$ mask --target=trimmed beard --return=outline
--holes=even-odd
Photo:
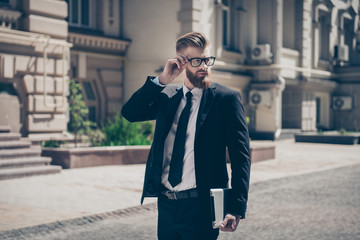
[[[198,71],[194,73],[196,74],[192,73],[187,67],[186,70],[186,75],[192,85],[197,88],[204,89],[208,88],[210,84],[211,80],[210,79],[210,73],[208,72],[207,71],[208,75],[204,77],[199,77],[196,75]]]

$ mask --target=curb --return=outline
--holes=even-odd
[[[74,229],[79,226],[83,226],[91,224],[112,218],[119,218],[124,217],[135,214],[140,214],[155,211],[157,210],[157,203],[151,203],[140,206],[136,206],[104,213],[97,214],[66,220],[33,226],[17,229],[12,230],[8,230],[0,232],[0,240],[21,239],[27,239],[31,237],[35,237],[40,235],[43,236],[58,232],[65,232],[69,229]]]

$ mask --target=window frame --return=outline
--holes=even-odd
[[[99,113],[100,110],[98,106],[99,104],[99,98],[98,93],[96,90],[96,81],[95,79],[89,80],[91,79],[76,79],[81,85],[81,89],[84,100],[89,111],[89,120],[91,120],[97,122],[100,120]],[[89,87],[90,87],[94,98],[89,97],[87,90],[85,86],[87,83]],[[94,115],[95,119],[90,119],[90,108],[93,108],[95,112],[94,111]]]
[[[330,61],[330,36],[331,32],[330,25],[331,18],[330,13],[325,11],[319,10],[319,20],[318,18],[319,26],[319,60],[322,61]]]
[[[68,13],[68,17],[69,21],[68,22],[70,26],[77,27],[86,28],[90,29],[94,28],[95,21],[93,20],[96,18],[92,17],[95,13],[94,8],[95,10],[95,0],[88,0],[89,2],[89,7],[88,16],[89,24],[87,25],[83,24],[82,21],[82,0],[68,0],[68,9],[69,7]],[[77,9],[77,21],[75,24],[73,17],[73,2],[76,1],[77,1],[78,4]]]
[[[241,54],[243,53],[242,49],[241,38],[243,28],[241,18],[242,18],[241,13],[247,11],[243,7],[243,0],[219,0],[218,7],[219,5],[218,11],[218,15],[217,20],[219,29],[222,34],[219,34],[219,46],[223,53],[229,53],[230,55],[237,54]],[[226,18],[224,17],[226,13]]]

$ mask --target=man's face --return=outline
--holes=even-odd
[[[190,62],[187,63],[186,68],[186,76],[188,81],[195,87],[204,89],[208,87],[210,85],[211,79],[211,74],[210,67],[206,65],[203,60],[200,66],[196,67],[191,66]],[[183,51],[183,55],[185,55],[188,59],[195,58],[203,58],[210,57],[210,47],[207,47],[204,49],[193,47],[188,47],[184,50]]]

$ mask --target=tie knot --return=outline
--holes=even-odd
[[[186,96],[188,101],[191,100],[191,99],[193,95],[190,91],[188,91],[185,96]]]

